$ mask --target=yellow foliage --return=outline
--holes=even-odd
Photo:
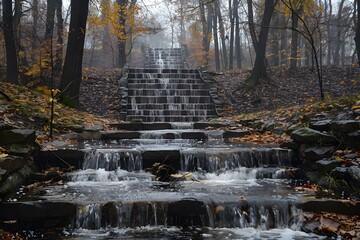
[[[128,40],[128,35],[126,31],[127,28],[132,28],[132,34],[136,34],[142,32],[145,28],[142,23],[139,17],[141,13],[141,9],[139,6],[128,3],[125,5],[121,6],[115,1],[108,4],[100,4],[101,15],[97,14],[97,11],[93,11],[88,18],[88,22],[89,28],[102,28],[109,27],[109,33],[114,36],[116,36],[119,41],[124,41],[124,42]]]

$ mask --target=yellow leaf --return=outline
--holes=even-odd
[[[0,158],[4,158],[8,156],[8,154],[2,153],[0,154]]]

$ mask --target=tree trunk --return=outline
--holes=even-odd
[[[287,56],[287,30],[285,29],[281,29],[280,32],[280,64],[286,66],[287,66],[287,61],[288,63]],[[280,26],[286,26],[286,20],[285,16],[281,14],[280,19]]]
[[[298,48],[298,33],[296,30],[298,29],[299,21],[297,15],[299,15],[299,10],[298,12],[297,8],[294,10],[292,10],[291,18],[292,20],[292,29],[297,29],[292,31],[291,40],[291,44],[290,63],[289,67],[292,71],[293,70],[297,68]]]
[[[215,11],[214,9],[214,13],[212,18],[213,20],[213,25],[212,23],[213,29],[214,44],[215,52],[215,62],[216,70],[220,70],[220,52],[219,48],[218,33],[218,28],[217,30],[218,25],[217,16]]]
[[[240,21],[238,11],[239,1],[237,0],[235,1],[234,2],[234,9],[235,27],[235,53],[237,65],[237,67],[239,70],[242,66],[242,53],[241,44],[240,25]]]
[[[265,58],[267,39],[269,31],[269,25],[271,21],[272,15],[274,11],[276,5],[275,0],[268,0],[265,2],[265,6],[259,35],[257,44],[254,44],[256,54],[255,63],[251,73],[251,75],[249,79],[250,82],[249,82],[251,86],[255,86],[259,84],[261,79],[266,79],[268,78],[266,68],[266,60]]]
[[[271,45],[271,61],[270,61],[272,66],[279,66],[280,62],[279,55],[280,55],[279,39],[279,30],[275,29],[270,29],[271,33],[270,33],[272,38]],[[273,25],[276,26],[280,26],[279,19],[279,15],[280,14],[276,13],[273,18]]]
[[[200,16],[202,27],[202,51],[203,57],[202,57],[204,62],[203,62],[205,69],[206,67],[207,69],[209,60],[208,59],[208,53],[207,48],[209,40],[208,41],[207,24],[205,12],[205,5],[203,1],[204,0],[199,0],[199,4]]]
[[[120,6],[119,19],[119,23],[121,26],[122,37],[118,37],[118,47],[119,55],[118,66],[119,68],[123,68],[126,64],[126,43],[127,39],[126,34],[126,7],[128,3],[128,0],[117,0],[118,5]]]
[[[224,66],[225,69],[227,69],[229,64],[228,63],[228,57],[226,43],[225,29],[223,20],[220,8],[220,5],[219,0],[218,0],[216,1],[215,2],[215,7],[219,22],[220,37],[221,39],[223,56]]]
[[[6,81],[9,82],[17,84],[19,83],[18,78],[18,69],[17,56],[15,42],[14,30],[13,25],[12,2],[12,0],[2,0],[3,10],[3,20],[4,36],[6,52]]]
[[[357,16],[356,22],[355,35],[354,41],[355,41],[356,50],[358,62],[358,65],[360,65],[360,0],[355,0],[357,5],[356,12],[357,12],[356,16]]]
[[[69,30],[69,34],[67,48],[63,70],[62,75],[60,86],[61,94],[61,98],[62,102],[70,106],[75,107],[79,107],[79,99],[80,85],[82,78],[82,63],[84,47],[85,34],[88,11],[89,4],[89,0],[71,0],[71,14]]]
[[[106,24],[104,28],[102,39],[102,48],[104,56],[106,56],[108,53],[109,48],[111,43],[110,44],[109,24]],[[110,7],[110,0],[101,0],[100,5],[102,17],[103,22],[104,20],[105,22],[107,18],[109,13]]]
[[[237,0],[229,0],[229,10],[230,28],[230,38],[229,55],[229,69],[233,69],[234,55],[234,38],[235,22],[234,13],[235,7],[235,3]],[[233,1],[233,3],[231,2]]]
[[[60,75],[62,67],[63,57],[63,31],[64,27],[63,25],[62,6],[62,0],[57,0],[56,5],[56,9],[57,29],[57,40],[55,58],[54,70],[56,75]]]
[[[46,18],[45,37],[45,41],[48,42],[52,39],[53,35],[54,25],[54,20],[56,8],[56,1],[54,0],[47,0],[47,9]],[[48,52],[48,49],[47,50]]]
[[[331,64],[332,48],[332,43],[331,45],[332,39],[332,31],[331,27],[332,19],[332,1],[330,0],[329,1],[328,5],[326,0],[325,3],[325,9],[324,13],[325,17],[325,21],[327,22],[326,26],[327,34],[327,65],[329,65]],[[329,11],[326,10],[329,8]]]
[[[15,41],[17,53],[17,56],[19,65],[26,66],[28,65],[28,63],[26,59],[26,52],[24,47],[22,46],[21,41],[22,37],[21,24],[21,18],[23,14],[22,9],[22,7],[23,5],[21,0],[15,0],[15,13],[13,21],[14,27],[15,37]]]
[[[335,47],[334,56],[334,65],[340,65],[340,54],[341,42],[342,34],[344,26],[342,26],[343,19],[342,18],[342,13],[343,7],[345,0],[342,0],[339,5],[339,7],[336,21],[337,23],[337,30]]]
[[[33,0],[32,5],[32,16],[33,20],[32,31],[32,43],[31,47],[32,51],[31,58],[33,62],[33,64],[36,60],[35,56],[37,55],[35,53],[39,45],[39,41],[37,31],[39,17],[38,8],[38,0]]]

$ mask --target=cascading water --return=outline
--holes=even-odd
[[[75,171],[67,174],[67,182],[62,186],[51,186],[40,191],[42,200],[53,202],[68,202],[76,206],[76,213],[71,224],[64,231],[65,239],[140,239],[187,239],[202,236],[208,239],[240,239],[244,238],[263,239],[317,239],[321,237],[299,231],[302,223],[302,212],[296,201],[303,196],[286,188],[286,180],[277,173],[291,167],[292,151],[268,146],[230,145],[224,142],[219,131],[206,132],[207,140],[185,139],[181,138],[191,133],[202,133],[188,128],[193,124],[178,123],[173,125],[178,129],[142,131],[139,139],[104,142],[92,145],[90,141],[84,144],[86,153],[84,158],[82,170]],[[169,163],[178,163],[179,175],[185,178],[168,183],[156,181],[155,176],[145,171],[150,162]]]

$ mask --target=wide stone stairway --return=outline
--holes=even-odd
[[[170,49],[156,48],[147,50],[145,55],[147,61],[145,66],[150,68],[136,69],[129,69],[127,81],[128,97],[127,115],[126,120],[131,121],[136,119],[140,119],[145,122],[194,122],[217,116],[214,104],[209,92],[209,87],[203,80],[198,70],[194,69],[184,69],[184,51],[180,48]]]

